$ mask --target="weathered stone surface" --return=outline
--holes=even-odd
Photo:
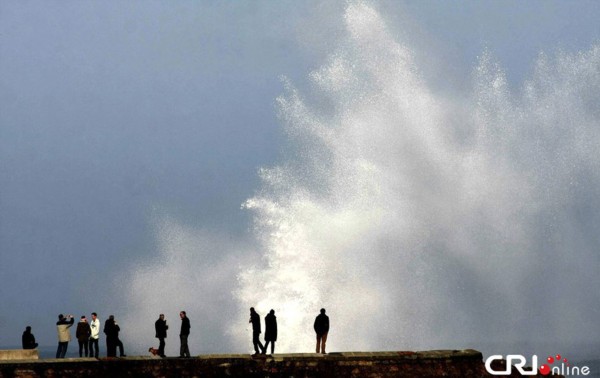
[[[39,354],[37,349],[14,349],[12,350],[0,350],[0,360],[24,360],[39,359]]]
[[[0,361],[0,377],[50,377],[187,377],[371,377],[375,378],[398,377],[418,378],[416,377],[491,377],[485,370],[482,353],[474,350],[407,352],[355,352],[333,353],[327,355],[307,354],[278,354],[253,358],[248,355],[204,355],[192,358],[173,358],[157,359],[146,357],[109,358],[95,359],[55,359],[12,361]]]

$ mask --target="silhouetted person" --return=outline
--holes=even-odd
[[[275,312],[272,308],[269,313],[265,318],[265,334],[264,338],[266,343],[264,344],[263,354],[266,354],[266,350],[271,342],[271,354],[273,354],[275,347],[275,343],[277,339],[277,322]]]
[[[180,358],[186,357],[190,357],[190,354],[188,344],[188,337],[190,333],[190,321],[187,316],[185,311],[180,311],[180,317],[182,321],[181,326],[180,335]]]
[[[249,323],[252,323],[253,335],[253,344],[255,351],[255,355],[260,354],[264,348],[262,344],[259,339],[259,336],[261,332],[261,327],[260,316],[252,306],[250,309],[250,316]]]
[[[93,312],[91,315],[92,320],[90,323],[91,333],[89,339],[89,356],[97,358],[99,357],[99,348],[100,326],[100,321],[97,317],[97,313]]]
[[[124,347],[122,342],[119,337],[119,333],[120,329],[115,319],[115,325],[117,329],[117,336],[115,342],[115,346],[118,348],[120,357],[126,357],[125,353],[124,352]]]
[[[104,324],[104,333],[106,336],[106,357],[117,357],[117,340],[119,337],[119,331],[120,329],[116,322],[115,324],[115,319],[114,315],[110,315]]]
[[[88,345],[89,343],[89,338],[91,334],[91,328],[85,316],[81,316],[80,321],[77,326],[76,333],[76,337],[78,341],[79,347],[79,357],[83,357],[83,351],[85,351],[85,357],[88,357],[89,353]]]
[[[158,354],[161,357],[165,357],[164,351],[165,345],[165,338],[167,338],[167,334],[168,326],[164,314],[160,314],[159,319],[155,323],[155,333],[156,331],[155,337],[159,339],[159,343]]]
[[[316,318],[314,324],[314,329],[316,333],[316,353],[326,354],[326,345],[327,337],[329,329],[329,319],[327,315],[325,315],[326,309],[322,308],[319,315]]]
[[[38,344],[35,339],[34,335],[31,332],[31,326],[27,326],[25,330],[22,335],[22,348],[25,349],[33,349],[37,348]]]
[[[71,339],[69,328],[74,325],[74,319],[72,315],[69,315],[66,317],[61,314],[58,317],[57,327],[58,339],[58,345],[56,354],[56,358],[64,358],[67,352],[68,344]],[[67,320],[68,317],[71,320]]]

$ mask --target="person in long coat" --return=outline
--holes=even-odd
[[[275,343],[277,339],[277,322],[275,312],[272,308],[269,313],[265,318],[265,334],[264,338],[266,342],[263,349],[263,354],[265,354],[268,347],[269,343],[271,343],[271,354],[273,354],[275,347]]]
[[[114,319],[114,315],[110,315],[109,318],[105,321],[104,332],[106,336],[107,352],[107,357],[116,357],[116,353],[117,345],[118,335],[120,328]]]

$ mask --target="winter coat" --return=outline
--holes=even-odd
[[[276,341],[277,339],[277,325],[276,316],[273,314],[269,313],[265,318],[265,335],[264,337],[265,341]]]
[[[72,318],[68,322],[65,317],[64,319],[60,320],[56,323],[57,327],[58,338],[59,342],[69,342],[71,339],[69,328],[74,325],[74,318]]]
[[[120,330],[120,328],[116,322],[112,319],[109,319],[105,321],[104,332],[105,333],[108,340],[114,340],[118,339],[118,334]]]
[[[156,332],[155,337],[158,338],[167,338],[167,334],[168,326],[165,320],[158,319],[155,323],[155,330]]]
[[[181,329],[180,332],[180,336],[183,335],[189,335],[191,326],[190,325],[190,321],[188,317],[187,316],[183,318],[182,319]]]
[[[317,335],[323,335],[329,332],[329,320],[328,316],[322,313],[317,316],[314,323],[314,329]]]
[[[252,324],[253,332],[256,333],[260,334],[261,332],[261,323],[259,314],[255,312],[252,312],[250,316],[250,319]]]
[[[23,349],[34,349],[36,348],[38,344],[36,343],[34,335],[30,332],[24,331],[22,335],[22,345]]]
[[[80,341],[87,341],[89,338],[91,334],[91,329],[90,324],[85,321],[80,321],[77,326],[76,333],[76,338]]]

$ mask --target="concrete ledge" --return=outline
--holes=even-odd
[[[34,360],[39,359],[39,354],[37,349],[15,349],[11,350],[0,350],[0,361],[11,360]]]
[[[370,377],[375,378],[398,377],[418,378],[423,377],[458,377],[467,378],[491,377],[485,370],[482,354],[475,350],[441,350],[437,351],[405,352],[343,352],[324,355],[311,353],[305,354],[278,354],[253,357],[249,355],[228,354],[203,355],[190,358],[152,358],[147,356],[118,358],[85,358],[9,361],[0,361],[0,378],[9,377],[136,377],[281,377]]]

